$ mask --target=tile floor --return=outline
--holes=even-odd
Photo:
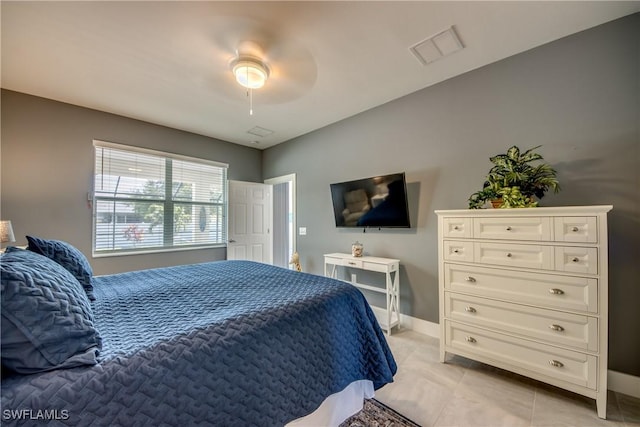
[[[581,427],[601,426],[622,427],[640,426],[640,399],[609,391],[607,420],[598,419],[594,400],[524,377],[457,356],[449,356],[446,364],[439,363],[439,343],[437,339],[406,330],[393,334],[388,341],[398,365],[398,371],[394,381],[376,392],[377,399],[424,427],[442,427],[446,426],[467,427],[495,426],[514,427],[572,426]]]

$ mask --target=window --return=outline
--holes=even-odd
[[[99,141],[94,141],[95,151],[95,168],[93,202],[93,256],[146,252],[172,249],[222,246],[226,244],[227,165],[211,161]]]

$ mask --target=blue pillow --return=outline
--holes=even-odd
[[[31,236],[26,236],[28,243],[28,249],[39,254],[51,259],[61,265],[72,274],[73,274],[83,287],[90,300],[94,302],[95,298],[93,292],[93,272],[89,262],[82,252],[70,244],[66,242],[58,240],[49,240]]]
[[[43,256],[30,251],[23,250],[2,254],[0,258],[1,308],[1,358],[3,366],[17,372],[26,374],[47,371],[54,369],[96,364],[98,353],[102,345],[102,340],[94,325],[91,305],[82,287],[72,274],[55,262]]]

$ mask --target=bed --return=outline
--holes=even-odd
[[[2,255],[2,350],[3,354],[2,403],[3,425],[33,425],[34,420],[62,425],[164,425],[281,426],[312,413],[329,397],[365,380],[376,389],[393,380],[396,364],[371,309],[358,289],[345,282],[248,261],[222,261],[92,277],[85,258],[84,271],[71,271],[68,258],[81,257],[77,252],[60,262],[53,251],[40,250],[30,242],[29,250],[15,251]],[[69,291],[67,306],[89,304],[75,312],[75,318],[87,315],[96,334],[88,338],[85,330],[79,333],[82,343],[71,358],[50,362],[59,349],[32,373],[13,358],[15,338],[4,328],[20,322],[11,318],[12,300],[24,301],[48,287],[51,277],[40,278],[52,264],[63,265],[62,283],[76,279],[71,289],[51,292],[55,295]],[[20,272],[26,263],[34,272]]]

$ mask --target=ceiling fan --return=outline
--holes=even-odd
[[[311,53],[301,44],[290,38],[278,35],[260,28],[254,22],[253,25],[245,25],[243,31],[236,31],[223,32],[215,39],[216,51],[213,62],[212,82],[214,90],[226,99],[244,102],[245,97],[250,97],[250,110],[255,89],[257,103],[269,105],[284,103],[298,98],[309,92],[317,80],[317,66]]]

